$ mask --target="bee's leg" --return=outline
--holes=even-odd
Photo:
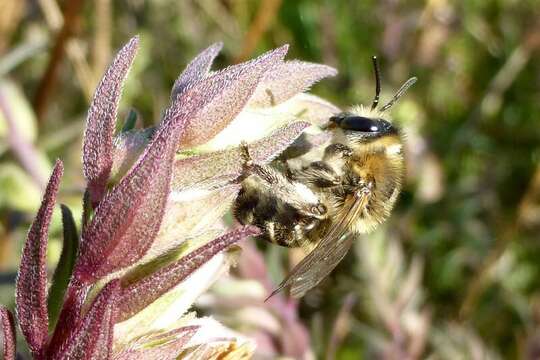
[[[284,173],[288,180],[294,180],[294,174],[292,169],[287,161],[283,159],[278,159],[279,163],[280,163]]]
[[[265,181],[266,183],[271,184],[277,183],[280,174],[275,170],[269,166],[256,164],[253,160],[249,151],[249,148],[247,143],[243,141],[240,146],[242,161],[243,159],[243,170],[241,174],[236,181],[240,182],[244,180],[251,175],[256,175]]]
[[[293,248],[299,247],[303,249],[306,254],[313,250],[315,244],[309,241],[306,236],[306,230],[304,224],[300,222],[291,227],[277,222],[273,224],[272,242],[278,245]]]
[[[248,158],[246,165],[250,174],[258,177],[271,195],[273,197],[281,201],[304,215],[321,216],[326,212],[326,207],[321,203],[321,199],[305,184],[299,181],[295,181],[289,178],[282,172],[270,166],[256,164]],[[249,155],[246,148],[245,152]]]
[[[270,241],[271,242],[275,244],[278,244],[276,237],[275,224],[276,223],[272,221],[268,221],[264,223],[265,233],[268,238]]]
[[[248,143],[242,142],[241,146],[243,161],[244,159],[244,169],[245,177],[253,174],[256,175],[263,180],[269,185],[274,185],[279,184],[285,187],[288,182],[286,177],[278,171],[270,166],[257,164],[254,162],[249,152]]]
[[[340,185],[342,181],[341,171],[354,151],[349,147],[340,143],[335,143],[326,147],[324,153],[323,160],[319,161],[313,162],[306,167],[299,171],[296,175],[300,181],[304,181],[319,187],[330,187]]]
[[[317,243],[311,240],[308,235],[309,231],[315,227],[321,222],[317,219],[313,218],[305,218],[297,223],[294,227],[291,235],[292,235],[294,247],[298,247],[302,248],[305,253],[308,254],[316,247]]]
[[[302,246],[299,244],[302,244],[305,240],[305,235],[304,228],[303,224],[299,223],[294,226],[294,233],[293,231],[294,237],[294,241],[297,246]]]
[[[352,155],[353,151],[350,147],[340,143],[335,143],[326,147],[324,153],[323,160],[319,161],[313,162],[299,171],[297,171],[295,175],[298,180],[320,187],[330,187],[340,185],[342,182],[342,178],[337,169],[342,169],[349,157]]]
[[[265,223],[265,234],[267,234],[267,239],[272,243],[280,246],[289,247],[297,247],[294,231],[289,227],[279,222],[270,221]]]
[[[307,166],[301,170],[294,172],[294,178],[302,182],[314,185],[318,187],[330,187],[338,185],[342,183],[341,177],[325,162],[321,161],[317,161],[311,163]]]
[[[247,142],[243,141],[242,141],[240,145],[241,156],[243,161],[243,169],[245,174],[242,178],[249,176],[252,171],[252,167],[254,163],[254,162],[249,152],[249,148]]]
[[[339,143],[335,143],[326,147],[324,152],[323,161],[330,161],[340,159],[345,159],[351,156],[353,152],[353,151],[349,146]]]

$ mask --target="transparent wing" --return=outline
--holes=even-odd
[[[331,272],[343,258],[347,253],[352,243],[354,237],[349,232],[350,226],[356,217],[360,215],[365,208],[369,197],[370,191],[359,191],[354,195],[346,200],[343,213],[335,224],[318,244],[291,272],[271,294],[268,298],[273,296],[287,286],[291,286],[291,295],[296,298],[302,297],[307,291],[315,286]]]

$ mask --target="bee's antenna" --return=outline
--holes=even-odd
[[[374,99],[372,103],[371,110],[374,110],[377,106],[379,102],[379,98],[381,90],[380,75],[379,68],[376,56],[373,56],[372,59],[376,84],[375,95]]]
[[[417,77],[413,77],[409,79],[400,87],[400,88],[389,102],[382,107],[380,111],[383,112],[387,110],[395,104],[396,102],[408,89],[410,87],[417,81]]]

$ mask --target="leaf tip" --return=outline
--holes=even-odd
[[[57,159],[44,194],[42,203],[28,233],[24,247],[16,283],[16,309],[21,329],[27,341],[32,352],[37,356],[45,351],[48,333],[47,290],[46,251],[48,239],[48,231],[61,177],[63,173],[63,162]]]

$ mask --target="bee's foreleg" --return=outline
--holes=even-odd
[[[254,162],[249,152],[248,144],[242,141],[241,146],[241,152],[244,163],[244,177],[251,175],[256,175],[263,180],[269,185],[283,184],[287,182],[287,178],[278,171],[270,166],[257,164]]]
[[[353,151],[349,146],[339,143],[333,143],[325,148],[323,159],[325,161],[326,161],[343,158],[347,158],[351,156],[353,152]]]
[[[341,183],[341,177],[326,163],[322,161],[317,161],[311,163],[305,167],[301,170],[296,171],[294,174],[294,178],[300,181],[307,183],[312,184],[319,187],[327,187],[336,186]]]

